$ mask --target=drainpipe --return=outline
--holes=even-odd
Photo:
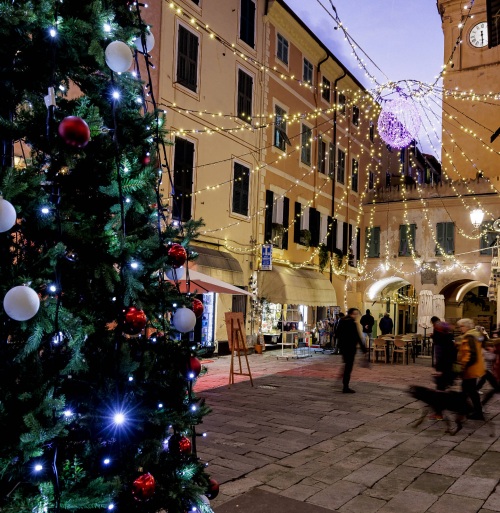
[[[331,177],[332,181],[332,220],[334,215],[335,209],[335,173],[337,150],[336,144],[337,132],[337,113],[338,95],[337,86],[338,82],[346,76],[347,72],[344,67],[342,75],[335,79],[334,84],[334,102],[333,125],[333,133],[332,137],[334,150],[333,155],[333,170],[334,176]],[[333,282],[333,273],[331,261],[333,257],[333,252],[331,247],[330,252],[330,282]]]

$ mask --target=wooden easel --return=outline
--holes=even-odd
[[[225,319],[228,337],[229,347],[231,354],[231,358],[229,380],[229,385],[234,384],[234,375],[236,374],[244,376],[249,376],[252,387],[253,387],[253,382],[249,364],[244,332],[242,327],[244,322],[242,312],[225,312]],[[243,373],[241,357],[242,352],[245,358],[248,373]],[[239,364],[239,371],[235,371],[234,366],[234,361],[235,351]]]

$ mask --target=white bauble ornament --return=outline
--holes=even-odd
[[[110,69],[118,73],[125,72],[129,70],[133,62],[133,55],[129,46],[125,43],[121,41],[114,41],[108,45],[105,51],[105,57],[106,63]]]
[[[154,48],[155,40],[154,36],[151,32],[147,32],[145,35],[146,53],[150,53],[153,48]],[[144,50],[141,36],[139,36],[135,39],[134,43],[136,47],[140,52],[144,52]]]
[[[183,279],[185,274],[185,270],[183,266],[180,267],[174,270],[173,268],[166,271],[166,275],[168,279],[172,281],[181,280]]]
[[[177,331],[184,333],[190,332],[194,329],[196,322],[196,316],[193,311],[187,308],[184,307],[177,309],[172,318],[172,322]]]
[[[0,232],[5,232],[9,230],[13,227],[16,222],[17,216],[15,209],[11,203],[4,199],[0,197]]]
[[[9,290],[5,296],[3,303],[4,309],[8,316],[13,319],[19,321],[25,321],[30,319],[35,316],[38,311],[40,304],[40,300],[38,295],[32,288],[25,286],[16,286]]]

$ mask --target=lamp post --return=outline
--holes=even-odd
[[[480,209],[475,209],[470,212],[470,219],[473,226],[477,229],[480,227],[483,221],[484,217],[484,212]]]

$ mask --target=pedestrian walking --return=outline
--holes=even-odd
[[[435,376],[436,386],[437,390],[443,391],[453,384],[454,380],[453,364],[456,362],[457,354],[453,331],[449,324],[441,320],[436,316],[432,316],[431,321],[433,328],[432,339],[433,343]]]
[[[334,336],[334,353],[337,354],[339,353],[339,347],[338,342],[337,331],[338,325],[341,319],[345,317],[345,315],[343,312],[339,312],[338,315],[336,315],[333,328]]]
[[[473,321],[467,318],[458,320],[457,324],[462,334],[459,340],[458,358],[462,371],[462,390],[472,403],[473,412],[467,417],[474,420],[484,420],[480,396],[477,390],[477,379],[482,377],[485,373],[485,368],[482,356],[480,337],[482,335],[475,329]]]
[[[338,342],[338,348],[343,357],[344,367],[342,393],[353,393],[356,391],[349,387],[350,379],[354,363],[356,351],[359,344],[363,353],[367,354],[367,349],[364,343],[362,328],[359,322],[360,311],[356,308],[349,308],[346,316],[340,319],[337,327],[336,334]]]
[[[489,340],[484,340],[482,343],[482,356],[484,360],[485,370],[485,374],[478,380],[476,388],[479,392],[487,381],[490,384],[492,388],[484,397],[482,404],[485,405],[492,397],[495,393],[500,391],[498,382],[493,373],[493,366],[497,358],[495,351],[495,345]]]
[[[382,335],[387,335],[392,333],[393,329],[393,321],[390,316],[388,312],[386,312],[379,322],[379,326]]]
[[[367,346],[369,343],[374,324],[375,324],[375,320],[371,313],[369,309],[367,309],[365,314],[361,318],[360,323],[362,327],[365,345]]]

